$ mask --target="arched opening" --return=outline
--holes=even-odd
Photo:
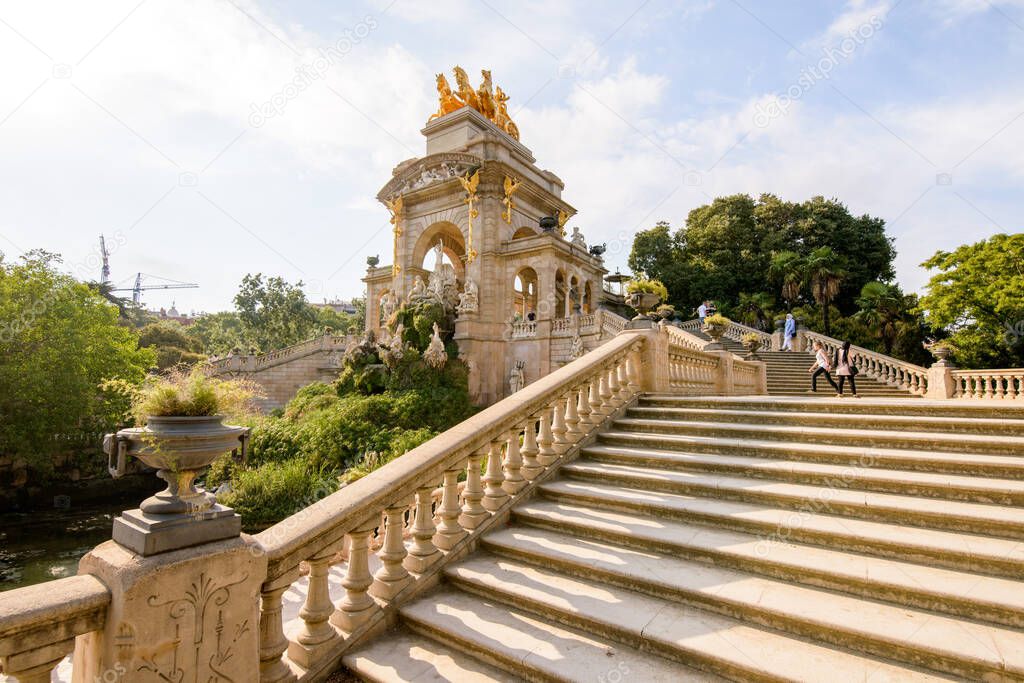
[[[561,318],[566,317],[567,286],[565,276],[562,270],[557,270],[555,277],[555,290],[553,318]]]
[[[523,239],[536,236],[536,231],[531,228],[527,226],[523,226],[516,229],[512,237],[512,240]]]
[[[584,314],[589,314],[595,311],[592,298],[593,294],[592,285],[590,281],[586,281],[583,291],[583,299],[582,310]]]
[[[520,270],[515,276],[513,284],[513,316],[519,319],[526,320],[535,319],[538,299],[538,288],[539,280],[537,274],[532,268],[527,267]]]
[[[434,270],[440,257],[440,262],[452,267],[459,282],[464,282],[465,274],[465,266],[463,260],[465,256],[465,245],[462,233],[458,226],[449,222],[440,222],[432,225],[421,232],[414,248],[410,266],[414,269]],[[439,244],[441,248],[438,255]]]

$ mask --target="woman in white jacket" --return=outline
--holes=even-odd
[[[809,368],[808,372],[812,373],[812,387],[809,393],[816,393],[816,385],[818,376],[823,374],[829,383],[836,392],[837,397],[841,395],[839,388],[833,379],[829,371],[831,369],[828,357],[821,342],[815,341],[813,347],[815,354],[815,363]]]

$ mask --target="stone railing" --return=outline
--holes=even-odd
[[[949,374],[952,380],[951,398],[989,399],[1024,400],[1024,369],[980,370],[964,370],[952,369]]]
[[[860,372],[881,382],[916,395],[925,395],[928,391],[929,370],[925,368],[859,346],[851,345],[850,350],[854,357],[854,363]],[[825,335],[801,329],[800,333],[807,342],[806,350],[810,351],[813,342],[821,342],[830,358],[834,358],[837,351],[841,349],[844,342]]]
[[[111,594],[104,584],[91,575],[81,575],[57,580],[4,592],[0,607],[0,671],[22,683],[48,683],[56,666],[74,650],[76,636],[103,629]],[[124,670],[114,674],[120,680]]]
[[[598,324],[598,314],[581,314],[576,316],[572,316],[565,318],[553,319],[551,329],[553,335],[563,335],[570,334],[577,331],[584,335],[593,332]]]
[[[598,312],[601,318],[600,324],[603,336],[611,337],[616,335],[625,329],[629,322],[629,320],[612,311],[601,308]]]
[[[673,393],[734,395],[767,394],[767,372],[764,362],[743,360],[728,351],[703,351],[706,341],[688,332],[662,322],[659,329],[667,344],[668,364],[668,386]]]
[[[668,352],[668,365],[669,387],[673,393],[696,394],[715,394],[717,385],[721,359],[715,355],[696,350],[682,345],[670,344]]]
[[[533,338],[537,336],[537,321],[525,321],[521,320],[510,322],[511,332],[510,334],[512,339],[516,339]]]
[[[694,350],[701,351],[710,342],[697,336],[686,330],[662,322],[659,326],[668,334],[672,344],[688,348]]]
[[[761,349],[767,351],[773,350],[773,342],[772,335],[762,331],[731,320],[722,337],[741,342],[744,335],[752,333],[757,335],[761,342]],[[704,331],[699,319],[693,319],[681,323],[679,328],[686,331],[695,332]]]
[[[429,586],[442,566],[468,552],[482,532],[503,520],[511,505],[551,472],[557,463],[641,391],[645,335],[628,332],[501,401],[369,475],[255,536],[268,562],[260,609],[260,682],[315,680],[336,667],[343,653],[364,635],[383,627],[398,605]],[[308,566],[308,590],[300,613],[301,628],[286,636],[282,621],[282,595],[298,579],[301,564]],[[336,605],[329,595],[328,566],[342,550],[348,559],[342,584],[346,593]],[[371,558],[373,554],[380,567],[371,575]],[[460,494],[458,480],[464,474],[465,482]],[[437,505],[433,494],[440,487],[441,495]],[[407,549],[403,537],[412,537]]]
[[[242,372],[256,372],[296,358],[320,351],[344,351],[354,337],[341,335],[326,334],[308,340],[264,354],[250,355],[233,355],[207,363],[214,375]]]

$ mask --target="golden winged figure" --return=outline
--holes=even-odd
[[[512,196],[518,189],[522,182],[518,179],[506,175],[504,179],[504,198],[502,203],[505,207],[505,211],[503,211],[502,216],[506,223],[510,224],[512,215],[513,203]]]
[[[467,193],[468,196],[467,201],[475,201],[475,196],[479,181],[479,168],[471,175],[467,174],[465,177],[461,176],[457,176],[463,188]]]

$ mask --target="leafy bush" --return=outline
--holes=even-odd
[[[255,412],[254,400],[262,396],[260,387],[249,380],[224,380],[209,376],[202,368],[194,368],[189,371],[173,370],[164,375],[151,375],[138,387],[120,380],[110,380],[105,386],[128,395],[131,400],[130,413],[138,425],[143,425],[149,416],[177,416],[188,417],[221,415],[234,420],[244,420]]]
[[[627,285],[627,292],[631,294],[636,293],[650,293],[657,294],[662,302],[668,302],[668,292],[666,287],[660,280],[637,278],[630,281]]]
[[[242,516],[247,528],[252,529],[272,524],[310,505],[338,489],[340,484],[335,474],[327,470],[312,468],[300,458],[283,462],[269,462],[255,468],[236,471],[232,479],[230,492],[220,494],[219,501],[231,507]]]
[[[718,314],[705,317],[705,326],[728,326],[732,321],[723,315]]]

